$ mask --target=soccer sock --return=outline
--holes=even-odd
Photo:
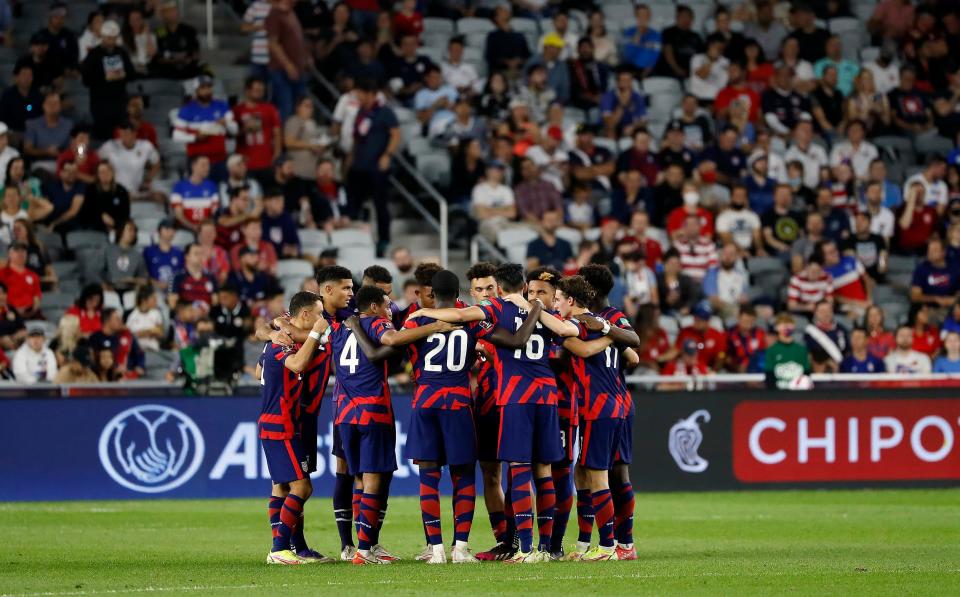
[[[420,466],[420,504],[423,524],[427,542],[431,545],[438,545],[442,543],[442,535],[439,496],[439,487],[442,470],[438,467],[424,467]]]
[[[577,512],[579,531],[578,542],[589,544],[591,539],[594,521],[594,512],[591,500],[591,493],[589,489],[577,489]]]
[[[301,510],[300,516],[291,536],[291,548],[296,554],[308,550],[308,546],[304,534],[304,514]]]
[[[369,550],[372,546],[377,544],[379,531],[378,524],[380,506],[377,494],[362,493],[360,501],[359,515],[356,522],[358,542],[357,546],[359,550]]]
[[[386,516],[391,483],[393,476],[393,472],[383,474],[380,486],[381,490],[379,494],[381,506],[379,514],[378,527],[381,530]]]
[[[515,523],[520,543],[520,551],[529,553],[532,549],[533,506],[531,465],[527,464],[510,464],[509,469],[512,482],[511,494]]]
[[[304,500],[295,494],[291,493],[286,496],[279,515],[280,522],[277,535],[274,539],[273,551],[289,550],[291,546],[291,538],[292,534],[300,520],[303,509]]]
[[[592,503],[599,536],[599,544],[603,547],[613,547],[614,543],[614,509],[610,489],[603,489],[592,493]]]
[[[538,536],[539,535],[538,549],[542,551],[549,551],[552,544],[551,540],[554,526],[554,518],[556,502],[556,493],[553,478],[549,476],[536,479]]]
[[[556,495],[556,505],[554,517],[554,523],[551,544],[551,552],[559,552],[563,546],[563,541],[573,503],[573,492],[570,466],[553,469],[553,476]]]
[[[270,496],[268,503],[268,512],[271,530],[272,538],[276,539],[279,532],[280,520],[280,513],[286,497]]]
[[[507,543],[513,544],[516,539],[517,530],[515,517],[513,508],[512,499],[513,480],[509,472],[509,467],[508,465],[507,482],[507,487],[504,493],[504,513],[507,523]]]
[[[354,521],[358,519],[359,517],[361,499],[363,492],[361,488],[354,487],[352,491],[352,497],[351,506],[352,516]]]
[[[629,545],[633,543],[633,525],[635,501],[632,483],[627,482],[622,484],[614,496],[615,516],[615,536],[618,543],[625,545]]]
[[[451,468],[451,475],[454,489],[453,504],[455,527],[455,542],[468,542],[474,516],[476,497],[476,475],[475,466],[471,464],[464,467]]]
[[[489,512],[488,515],[490,523],[495,539],[499,543],[506,543],[511,539],[508,533],[508,527],[506,518],[504,512],[501,511],[497,512]]]
[[[353,538],[352,523],[354,518],[351,503],[351,491],[353,483],[353,476],[337,472],[332,496],[333,500],[333,506],[336,524],[341,543],[341,549],[349,545],[353,545]]]

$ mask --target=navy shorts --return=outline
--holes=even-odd
[[[308,464],[308,473],[312,473],[317,470],[318,448],[318,419],[316,414],[303,413],[300,422],[300,437],[304,455]]]
[[[433,461],[454,466],[475,463],[477,458],[477,446],[472,411],[468,407],[455,410],[431,408],[414,408],[411,414],[410,426],[406,451],[409,459],[421,461]]]
[[[335,424],[333,430],[332,437],[331,454],[338,458],[345,459],[345,456],[339,430],[340,425]]]
[[[558,464],[571,465],[574,461],[574,448],[577,438],[577,427],[571,423],[569,419],[560,417],[559,422],[561,445],[563,453],[563,457]]]
[[[487,413],[483,415],[479,414],[474,414],[477,446],[477,459],[482,462],[494,462],[498,460],[498,438],[500,423],[500,407],[495,407]]]
[[[635,413],[630,413],[623,421],[622,431],[621,429],[620,439],[615,456],[615,463],[631,464],[632,460],[633,443],[632,441]]]
[[[558,410],[556,405],[522,404],[507,404],[501,408],[501,415],[498,439],[498,459],[507,462],[551,464],[563,460],[563,449],[561,443]]]
[[[396,431],[394,425],[378,424],[369,424],[363,425],[342,423],[336,426],[342,442],[342,447],[349,474],[354,475],[365,473],[387,473],[397,470],[396,449]]]
[[[595,420],[582,421],[579,428],[580,442],[580,452],[578,460],[579,465],[596,470],[610,470],[614,462],[614,457],[618,448],[623,427],[623,419],[617,418],[604,418]]]
[[[303,479],[308,475],[308,465],[300,438],[295,436],[291,439],[276,440],[272,439],[261,439],[261,443],[272,482],[276,484],[284,484]]]

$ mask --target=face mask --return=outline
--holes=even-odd
[[[798,177],[799,178],[790,178],[789,181],[789,185],[792,187],[798,187],[802,184],[802,179]]]
[[[793,336],[794,335],[795,327],[793,326],[786,326],[781,328],[781,332],[783,336],[788,337],[788,338]]]
[[[695,192],[689,192],[683,194],[683,200],[685,205],[690,206],[696,206],[699,202],[699,194]]]
[[[738,211],[742,210],[746,207],[745,204],[740,203],[738,204],[732,204],[731,202],[731,208]]]
[[[703,181],[709,184],[713,184],[716,180],[717,175],[716,171],[708,171],[703,173],[702,173],[701,177]]]

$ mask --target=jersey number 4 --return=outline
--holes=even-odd
[[[464,330],[455,330],[447,334],[434,333],[427,338],[428,345],[436,340],[437,345],[424,355],[424,370],[430,372],[443,372],[443,366],[434,362],[447,345],[446,360],[446,371],[457,372],[463,370],[466,364],[468,337]]]
[[[357,356],[358,344],[355,336],[352,333],[345,342],[343,351],[340,356],[339,362],[340,366],[349,369],[350,374],[354,374],[356,371],[359,364],[359,360]]]

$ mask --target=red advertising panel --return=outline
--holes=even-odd
[[[769,483],[778,482],[937,480],[960,479],[960,399],[880,399],[876,400],[848,400],[742,401],[733,408],[733,468],[736,479],[744,483]]]

